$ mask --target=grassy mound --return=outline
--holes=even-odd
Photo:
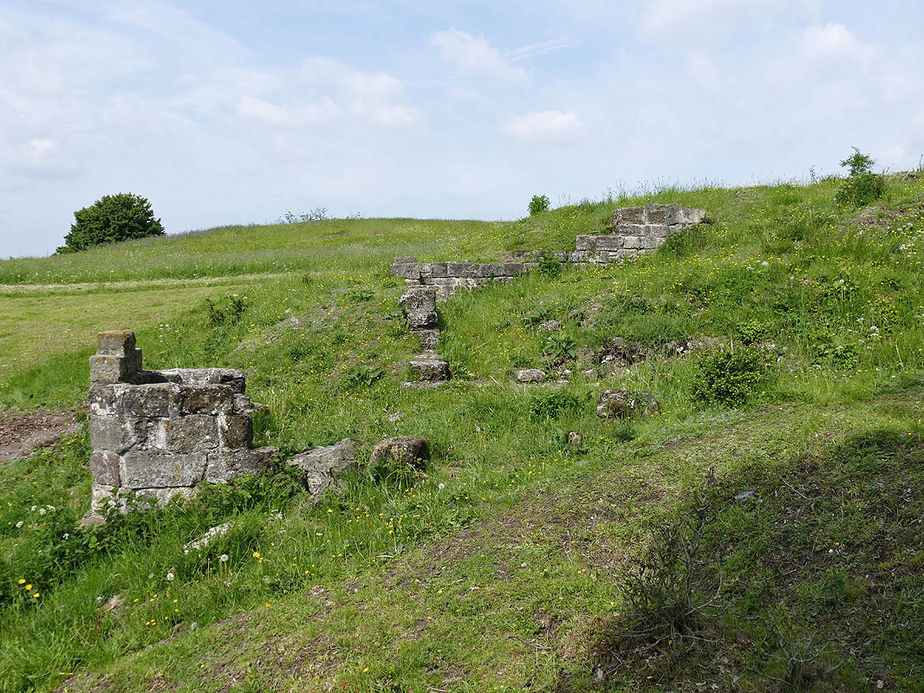
[[[833,204],[837,183],[681,191],[565,207],[510,223],[339,220],[270,227],[250,227],[130,243],[62,257],[3,261],[0,407],[75,407],[85,398],[91,334],[105,328],[135,328],[148,367],[228,366],[247,370],[249,393],[272,412],[256,421],[258,442],[293,452],[350,436],[370,445],[386,435],[424,435],[436,456],[426,475],[411,487],[387,485],[362,468],[316,507],[285,472],[204,491],[193,504],[121,519],[89,532],[74,527],[90,499],[85,432],[0,471],[0,689],[92,688],[293,689],[333,685],[352,690],[488,689],[689,686],[707,679],[722,687],[762,690],[778,685],[862,688],[877,682],[912,689],[921,683],[919,606],[921,389],[924,372],[924,184],[895,177],[879,207],[853,211]],[[404,390],[408,359],[418,348],[395,309],[404,285],[387,272],[392,255],[415,255],[422,260],[495,259],[513,251],[571,249],[576,234],[602,232],[615,206],[656,201],[706,207],[710,221],[622,267],[543,274],[455,296],[441,307],[442,353],[454,369],[451,383],[436,390]],[[654,527],[673,527],[709,468],[716,473],[714,509],[700,543],[708,557],[692,597],[703,619],[689,632],[710,642],[691,647],[688,637],[644,638],[630,615],[642,613],[624,584]],[[662,414],[628,423],[603,423],[593,411],[598,393],[609,386],[653,392]],[[512,383],[512,369],[526,367],[572,372],[567,386],[526,388]],[[205,551],[185,554],[183,545],[225,520],[233,529]],[[562,325],[552,334],[537,327],[552,318]],[[54,326],[35,319],[37,311],[53,316]],[[754,491],[752,501],[733,501],[741,491]],[[572,430],[582,434],[580,445],[567,445]]]

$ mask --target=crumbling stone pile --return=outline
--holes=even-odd
[[[419,337],[424,351],[410,360],[410,366],[418,378],[418,382],[404,384],[408,386],[432,385],[450,380],[451,376],[449,364],[433,351],[439,342],[438,316],[436,310],[437,288],[425,286],[415,286],[408,289],[399,301],[399,306],[404,310],[410,331]]]
[[[271,464],[278,451],[273,447],[253,448],[252,402],[245,394],[245,375],[237,370],[216,368],[146,371],[142,369],[142,358],[132,331],[112,331],[99,334],[97,353],[90,357],[89,431],[92,449],[90,464],[93,480],[91,509],[83,521],[90,523],[101,521],[107,506],[113,505],[123,511],[129,509],[131,498],[148,503],[163,504],[175,496],[192,497],[199,482],[222,483],[245,474],[258,472]]]
[[[705,220],[706,211],[674,204],[650,204],[643,206],[620,208],[614,212],[609,234],[600,235],[579,235],[576,239],[575,250],[546,253],[532,251],[521,254],[519,262],[485,263],[451,262],[419,263],[414,257],[398,257],[392,263],[392,273],[401,277],[412,287],[432,286],[436,289],[438,298],[445,299],[460,288],[472,289],[496,281],[509,281],[537,267],[542,256],[547,255],[563,263],[582,266],[615,264],[658,248],[669,237]]]

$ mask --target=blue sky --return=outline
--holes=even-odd
[[[832,172],[855,145],[891,171],[916,167],[924,154],[924,5],[916,0],[884,0],[880,3],[818,0],[601,0],[321,2],[30,0],[2,0],[0,15],[0,257],[47,254],[60,244],[77,210],[106,194],[131,192],[147,196],[170,233],[224,224],[273,221],[285,212],[325,207],[334,215],[500,219],[524,216],[530,195],[544,192],[556,204],[659,183],[749,184]]]

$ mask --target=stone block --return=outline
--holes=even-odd
[[[545,372],[539,369],[533,369],[520,369],[513,372],[518,383],[536,383],[545,381],[547,376]]]
[[[645,208],[640,206],[617,209],[614,214],[613,221],[614,226],[624,223],[631,224],[642,224],[646,223]]]
[[[136,341],[134,333],[128,330],[113,330],[99,333],[98,338],[98,354],[124,356],[131,356],[133,359],[136,348]]]
[[[203,479],[207,464],[207,457],[206,453],[192,454],[176,454],[146,451],[148,452],[131,452],[122,456],[120,466],[121,487],[129,490],[170,487],[193,486]]]
[[[119,486],[120,463],[120,456],[114,452],[106,451],[95,451],[91,453],[89,463],[93,479],[96,484],[101,484],[110,487],[115,487]]]
[[[595,242],[596,236],[588,235],[579,235],[576,237],[575,248],[578,251],[587,251],[593,249],[595,246]]]
[[[663,240],[669,235],[671,226],[654,224],[645,227],[644,231],[647,238],[657,238]]]
[[[468,262],[464,262],[466,263],[461,263],[461,272],[460,276],[468,278],[475,278],[479,276],[477,264],[475,264]]]
[[[466,263],[458,262],[448,262],[446,264],[448,277],[456,277],[475,276],[473,275],[467,275]]]
[[[95,354],[90,357],[90,378],[92,383],[114,383],[129,381],[136,371],[134,356],[130,359],[126,357],[107,354]]]
[[[236,369],[218,368],[201,368],[199,369],[167,369],[156,372],[166,381],[186,385],[200,386],[209,385],[225,385],[231,388],[234,394],[245,394],[246,380],[244,373]]]
[[[216,415],[222,413],[230,413],[234,403],[235,391],[228,385],[185,385],[180,388],[176,398],[177,413],[181,416],[195,414]]]
[[[436,263],[430,263],[430,269],[429,276],[436,278],[445,278],[449,276],[448,271],[448,262],[438,262]]]
[[[400,436],[402,437],[389,438],[381,441],[375,445],[370,456],[370,464],[376,464],[390,461],[405,465],[411,468],[421,469],[425,467],[430,458],[428,443],[423,439],[415,436]]]
[[[623,248],[628,249],[638,249],[642,248],[642,237],[636,236],[623,236]]]
[[[109,416],[116,414],[115,404],[116,392],[118,388],[127,386],[115,384],[96,383],[92,383],[89,391],[88,406],[90,416]]]
[[[168,487],[166,488],[147,488],[135,490],[135,502],[140,508],[144,508],[152,504],[157,506],[162,507],[174,499],[185,500],[190,500],[196,496],[196,489],[189,487]]]
[[[621,388],[612,390],[606,390],[601,393],[597,409],[597,415],[604,419],[617,419],[628,418],[640,415],[653,415],[660,412],[659,404],[650,392],[636,392]]]
[[[439,341],[440,331],[437,329],[413,329],[410,331],[420,339],[421,348],[425,350],[430,350],[435,349]]]
[[[219,442],[218,424],[216,417],[208,415],[190,415],[174,419],[170,419],[164,422],[165,446],[171,452],[183,454],[206,451],[217,447]],[[151,484],[155,485],[170,485],[168,484]]]
[[[253,427],[251,417],[245,414],[237,415],[225,415],[219,419],[220,445],[224,447],[233,449],[238,448],[251,448],[253,441]]]
[[[272,447],[264,447],[247,450],[225,451],[212,452],[207,455],[207,463],[204,480],[209,483],[226,483],[232,479],[247,474],[256,474],[262,472],[272,465],[278,450]]]
[[[431,382],[441,382],[450,380],[451,376],[449,363],[435,355],[422,355],[416,357],[410,361],[410,367],[419,378],[421,380]]]
[[[504,270],[503,272],[504,276],[514,277],[524,274],[527,270],[525,263],[513,262],[511,263],[504,263]]]
[[[681,206],[674,204],[651,204],[646,206],[646,219],[649,224],[674,224],[678,223],[678,211]]]
[[[595,249],[597,250],[614,251],[624,247],[624,236],[613,234],[609,235],[599,236],[595,238]]]
[[[657,248],[663,244],[663,239],[658,238],[650,236],[647,236],[640,239],[640,248],[646,250],[652,250]]]
[[[357,458],[357,449],[354,441],[350,439],[344,439],[334,445],[315,448],[302,453],[285,464],[299,470],[302,480],[315,500],[341,475],[355,463]]]
[[[175,413],[175,407],[180,387],[172,383],[159,383],[146,385],[136,385],[119,388],[115,391],[115,410],[122,418],[166,418]]]
[[[139,420],[123,420],[119,417],[91,416],[89,424],[89,434],[91,446],[94,451],[107,451],[121,454],[134,446],[139,440],[139,429],[143,429],[143,422]]]
[[[234,397],[231,413],[236,414],[252,414],[254,410],[254,406],[251,398],[245,395],[237,394]]]

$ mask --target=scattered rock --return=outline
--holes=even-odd
[[[737,494],[734,498],[737,503],[745,502],[755,497],[755,491],[749,490]]]
[[[440,330],[436,329],[410,329],[411,333],[415,335],[419,338],[421,347],[424,350],[432,350],[436,348],[439,342]]]
[[[424,439],[413,436],[402,436],[383,440],[374,446],[370,459],[370,465],[391,460],[410,467],[423,468],[430,457],[429,447]]]
[[[443,382],[451,379],[449,364],[436,354],[420,354],[410,361],[411,368],[418,376],[420,380],[428,382]]]
[[[584,435],[578,432],[571,431],[568,435],[567,445],[571,447],[579,447],[583,444],[585,439]]]
[[[517,382],[522,383],[536,383],[545,381],[547,376],[545,372],[539,369],[519,369],[514,372]]]
[[[108,599],[103,606],[103,610],[106,612],[115,612],[123,606],[124,602],[124,598],[120,594],[115,594]]]
[[[402,417],[402,413],[392,413],[387,415],[387,420],[392,423],[396,423],[401,421]]]
[[[601,393],[597,409],[597,415],[604,419],[619,419],[633,417],[640,414],[651,415],[659,413],[660,408],[658,403],[650,392],[635,392],[620,388],[612,390],[606,390]]]
[[[206,547],[215,539],[224,536],[230,528],[231,524],[230,521],[211,528],[198,538],[188,543],[184,547],[184,553],[187,554],[191,551],[197,551]]]
[[[541,323],[537,326],[537,330],[543,332],[552,332],[560,330],[562,326],[562,324],[559,320],[551,319]]]
[[[299,469],[301,473],[301,478],[315,502],[331,484],[346,470],[356,462],[357,454],[356,444],[352,439],[346,438],[333,445],[314,448],[304,452],[287,462],[287,465]]]

